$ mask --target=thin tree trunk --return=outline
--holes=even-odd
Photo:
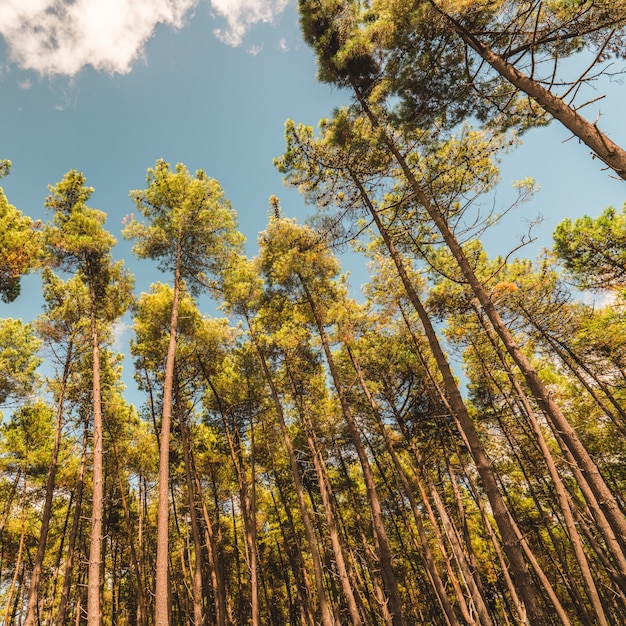
[[[448,599],[446,591],[436,566],[423,524],[422,517],[408,480],[399,460],[381,416],[378,404],[372,395],[369,389],[360,366],[356,360],[350,346],[346,345],[347,352],[358,378],[361,387],[366,397],[376,421],[377,427],[383,438],[387,451],[391,458],[396,472],[402,484],[405,494],[408,499],[415,521],[420,539],[423,558],[437,598],[449,624],[456,626],[459,622]],[[493,626],[484,604],[478,610],[482,623],[486,626]],[[465,619],[470,623],[474,622],[465,611]],[[458,599],[464,603],[462,595]]]
[[[406,620],[392,562],[392,554],[387,534],[384,525],[382,512],[369,460],[345,395],[333,357],[328,343],[328,339],[315,303],[304,280],[299,276],[301,285],[306,296],[313,314],[331,376],[342,408],[342,413],[346,421],[352,442],[357,452],[361,466],[369,502],[376,549],[380,564],[381,572],[389,602],[389,610],[392,616],[394,626],[402,626],[406,625]]]
[[[22,567],[22,563],[26,531],[26,504],[27,482],[27,474],[24,470],[23,475],[23,486],[21,502],[21,529],[19,545],[16,560],[13,577],[8,591],[5,608],[3,623],[9,625],[9,616],[11,613],[11,606],[13,601],[13,597]]]
[[[369,107],[358,87],[354,85],[355,94],[373,127],[383,131],[383,138],[389,150],[395,158],[418,201],[422,205],[437,228],[497,334],[524,377],[531,392],[552,426],[567,446],[597,499],[623,548],[626,547],[626,518],[591,457],[528,359],[515,340],[511,332],[503,321],[483,284],[476,275],[460,244],[444,218],[430,200],[418,182],[405,158]],[[538,604],[534,603],[528,610],[533,613]],[[538,613],[536,617],[541,621],[545,619],[545,615]],[[359,186],[363,195],[362,185],[355,180]],[[381,221],[376,214],[377,224]],[[376,212],[372,206],[371,211]]]
[[[265,378],[268,384],[276,411],[276,415],[288,456],[293,480],[300,511],[307,539],[312,557],[318,604],[323,626],[333,626],[334,620],[328,605],[323,579],[323,573],[319,551],[305,498],[293,444],[288,432],[280,399],[275,385],[266,362],[263,352],[255,337],[249,320],[247,320],[253,341],[256,348]]]
[[[490,342],[497,354],[500,362],[504,368],[516,394],[523,407],[534,436],[551,478],[564,520],[565,525],[583,580],[587,594],[596,615],[597,624],[608,626],[607,621],[596,585],[584,549],[581,537],[578,532],[567,492],[560,477],[553,458],[529,401],[525,393],[514,376],[495,339],[489,329],[484,328]]]
[[[286,362],[287,371],[290,381],[294,400],[307,437],[307,442],[311,451],[315,470],[318,480],[320,494],[328,528],[328,532],[344,597],[346,601],[351,621],[354,626],[360,626],[362,622],[352,585],[351,577],[348,572],[343,548],[335,520],[335,516],[332,505],[330,484],[323,459],[319,447],[313,425],[298,396],[292,372]]]
[[[137,607],[137,624],[140,626],[147,626],[147,614],[146,597],[141,572],[140,564],[135,544],[129,506],[127,501],[120,463],[117,443],[109,429],[111,438],[115,461],[121,500],[126,528],[128,536],[128,540],[132,564],[135,569],[135,573],[137,581],[136,585]]]
[[[67,611],[72,581],[75,549],[77,540],[81,517],[84,485],[84,478],[86,470],[88,441],[88,426],[87,419],[85,419],[82,454],[75,499],[75,506],[68,544],[68,549],[65,563],[63,585],[55,622],[55,626],[66,626]]]
[[[248,486],[245,472],[239,433],[236,428],[233,436],[229,427],[222,401],[206,370],[202,361],[198,355],[200,367],[217,403],[227,441],[232,462],[236,471],[246,534],[246,541],[249,557],[251,591],[252,626],[260,626],[260,609],[258,587],[257,556],[258,550],[256,536],[256,504],[251,500],[254,500],[254,466],[252,470],[252,497],[248,491]],[[251,444],[252,466],[253,464],[254,450]],[[251,432],[253,432],[252,416],[250,422]],[[218,619],[218,626],[223,625]]]
[[[169,453],[175,359],[179,309],[180,287],[181,243],[177,240],[176,268],[175,272],[169,340],[166,363],[163,391],[163,405],[159,451],[158,503],[157,526],[157,551],[155,585],[155,626],[170,626],[170,593],[168,564],[169,560]]]
[[[98,626],[102,623],[101,596],[102,531],[104,498],[103,471],[103,436],[100,379],[100,349],[96,315],[96,299],[93,282],[90,282],[91,326],[92,358],[92,370],[93,382],[92,391],[93,413],[93,491],[88,576],[87,619],[88,626]]]
[[[192,478],[192,473],[190,453],[191,445],[189,438],[189,434],[182,409],[179,405],[179,417],[182,440],[189,511],[191,522],[192,536],[194,548],[194,556],[192,580],[193,616],[195,626],[204,626],[203,590],[202,569],[202,544],[200,540],[200,531],[197,516],[194,493],[194,482]]]

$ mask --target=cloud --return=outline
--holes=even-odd
[[[199,0],[3,0],[0,4],[0,33],[6,41],[11,60],[24,69],[31,69],[43,75],[64,75],[73,76],[88,64],[96,69],[112,73],[129,73],[133,62],[141,55],[144,45],[151,36],[159,23],[178,28],[182,27],[186,16],[197,4]]]
[[[227,28],[219,28],[214,30],[214,34],[223,42],[234,47],[240,46],[245,35],[251,27],[259,23],[273,23],[274,19],[283,12],[290,0],[211,0],[211,7],[226,20]]]
[[[87,65],[112,74],[124,74],[131,71],[133,62],[141,56],[145,44],[153,34],[158,23],[180,29],[192,11],[201,2],[210,3],[214,13],[225,21],[225,27],[214,29],[214,34],[224,43],[235,47],[241,45],[246,33],[258,23],[273,23],[274,19],[283,12],[290,0],[0,0],[0,35],[5,39],[12,63],[46,76],[60,75],[73,76]]]

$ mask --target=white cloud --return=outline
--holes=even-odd
[[[160,23],[181,28],[189,11],[197,5],[197,0],[3,0],[0,4],[0,33],[6,41],[12,61],[25,69],[30,69],[44,75],[74,75],[86,65],[92,65],[95,69],[113,73],[128,73],[133,62],[139,57],[145,43],[152,35],[157,24]]]
[[[244,36],[250,28],[260,22],[265,23],[272,23],[276,17],[282,13],[288,4],[289,0],[211,0],[211,7],[226,20],[227,28],[214,30],[214,34],[223,42],[234,47],[238,46],[242,43]]]
[[[287,52],[289,48],[288,47],[287,42],[285,38],[281,38],[279,42],[279,47],[282,52]]]
[[[271,23],[286,7],[290,0],[0,0],[0,36],[4,37],[12,63],[46,76],[60,75],[73,76],[88,64],[101,71],[124,74],[131,71],[133,62],[141,56],[145,43],[153,34],[158,23],[178,28],[184,25],[185,19],[200,2],[209,2],[216,16],[225,21],[225,27],[214,29],[214,33],[222,42],[235,47],[241,45],[245,34],[257,23]]]

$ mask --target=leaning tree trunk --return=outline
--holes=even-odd
[[[270,372],[262,349],[252,331],[252,327],[249,320],[246,320],[257,352],[264,376],[269,386],[279,426],[287,452],[296,494],[303,523],[313,562],[313,567],[319,608],[323,626],[333,626],[334,621],[327,601],[323,578],[323,571],[318,547],[309,511],[305,500],[303,488],[293,444],[286,425],[282,406],[277,390]]]
[[[344,393],[343,388],[329,345],[327,336],[316,304],[304,280],[299,276],[301,285],[313,314],[331,376],[341,405],[343,415],[346,421],[352,443],[356,450],[361,466],[369,503],[375,543],[383,580],[389,603],[389,610],[392,616],[394,626],[403,626],[407,624],[392,562],[392,553],[383,520],[382,511],[369,460],[355,421]]]
[[[428,0],[434,9],[447,21],[451,29],[459,35],[466,45],[472,49],[499,74],[515,87],[526,94],[545,111],[561,123],[592,150],[597,157],[617,173],[620,178],[626,179],[626,151],[615,143],[594,124],[584,118],[561,98],[555,95],[536,81],[520,71],[514,66],[487,46],[483,44],[455,18],[438,7],[434,0]]]
[[[330,539],[338,575],[353,626],[361,626],[362,621],[352,584],[352,579],[349,575],[343,548],[339,534],[332,504],[330,484],[324,461],[322,457],[313,424],[299,398],[291,369],[286,362],[287,372],[291,386],[293,398],[307,437],[307,441],[312,457],[315,471],[318,477],[320,495],[325,514]]]
[[[376,421],[377,427],[383,438],[385,447],[393,462],[394,468],[400,480],[412,511],[419,534],[424,562],[436,595],[449,624],[455,626],[460,624],[448,599],[446,591],[436,566],[434,558],[428,542],[421,515],[406,474],[402,467],[381,416],[378,404],[372,395],[366,382],[361,368],[350,347],[346,345],[347,352],[358,378],[360,386],[364,393]],[[491,620],[484,603],[477,602],[476,606],[483,626],[492,626]],[[459,598],[459,604],[464,603],[464,599],[461,594]]]
[[[403,261],[376,210],[357,178],[353,177],[354,182],[358,186],[361,196],[371,215],[395,265],[408,297],[419,317],[436,363],[442,376],[451,407],[458,420],[481,479],[486,494],[492,507],[494,517],[502,536],[503,546],[511,565],[517,589],[532,626],[547,626],[549,621],[542,608],[522,551],[519,546],[518,531],[511,518],[506,504],[499,490],[492,464],[483,447],[473,422],[470,417],[453,375],[451,368],[442,349],[431,321],[406,271]],[[520,620],[524,620],[526,616],[520,615]]]
[[[552,426],[553,431],[558,434],[571,453],[603,510],[622,547],[626,549],[626,519],[614,496],[606,484],[598,468],[534,368],[515,340],[511,332],[502,319],[486,289],[475,273],[461,245],[440,212],[430,200],[414,175],[406,159],[370,108],[358,86],[354,85],[355,94],[373,127],[383,131],[383,139],[399,165],[418,202],[422,205],[439,231],[445,243],[458,265],[464,277],[480,304],[495,331],[522,374],[534,398]]]

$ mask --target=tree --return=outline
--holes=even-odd
[[[147,189],[131,192],[131,197],[147,222],[139,222],[132,216],[124,231],[125,237],[137,240],[133,250],[139,257],[156,260],[158,268],[173,274],[173,293],[164,383],[160,443],[159,487],[155,620],[156,626],[168,626],[170,622],[168,567],[169,550],[168,529],[169,510],[168,503],[169,447],[179,302],[183,280],[192,294],[198,293],[201,287],[211,285],[211,276],[221,271],[242,244],[242,235],[235,230],[235,215],[218,182],[199,169],[193,177],[181,163],[173,171],[165,161],[160,160],[147,172]]]
[[[106,216],[103,212],[85,206],[94,189],[85,185],[86,180],[83,174],[73,169],[55,186],[50,188],[50,193],[45,202],[45,207],[54,212],[53,225],[46,230],[46,247],[51,263],[63,271],[76,273],[87,287],[89,307],[85,313],[89,316],[92,366],[93,454],[93,498],[89,564],[88,601],[88,626],[99,626],[102,619],[100,590],[101,572],[102,524],[104,490],[103,479],[103,433],[100,376],[100,350],[106,334],[106,325],[119,318],[128,308],[133,281],[120,262],[113,262],[111,250],[115,244],[115,238],[103,228]]]

